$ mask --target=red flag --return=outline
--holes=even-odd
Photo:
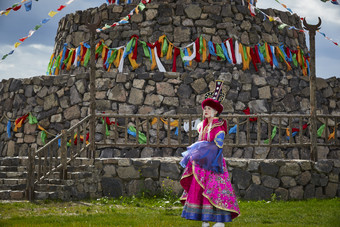
[[[65,5],[62,5],[56,10],[60,11],[66,7]]]
[[[21,7],[23,5],[20,5],[13,8],[14,11],[18,11]]]

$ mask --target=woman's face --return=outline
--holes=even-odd
[[[203,112],[204,117],[207,118],[211,117],[215,117],[217,113],[217,111],[209,106],[205,106]]]

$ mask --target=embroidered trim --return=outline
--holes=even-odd
[[[202,131],[202,135],[200,136],[199,137],[201,141],[205,136],[206,134],[211,132],[214,128],[222,126],[224,123],[224,121],[223,120],[212,124],[210,128],[210,130],[208,130],[209,128],[209,124],[206,125]],[[207,141],[211,142],[209,137],[208,139],[207,137]],[[217,119],[219,118],[214,118]]]
[[[223,139],[221,138],[217,138],[219,135],[223,133],[225,137],[225,132],[223,131],[221,131],[217,133],[215,137],[214,141],[217,147],[222,148],[224,144],[224,136]],[[221,144],[223,145],[219,145],[218,141],[219,142],[223,143]]]
[[[202,195],[207,198],[212,205],[219,209],[231,212],[237,213],[238,215],[239,216],[240,216],[240,212],[237,211],[232,209],[228,209],[221,207],[218,205],[212,202],[210,198],[203,192]],[[198,177],[195,173],[195,168],[194,161],[192,166],[193,170],[193,174],[198,184],[205,190],[205,188],[203,184],[199,181]]]

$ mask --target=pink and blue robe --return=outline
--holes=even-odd
[[[227,126],[225,121],[221,121],[216,117],[210,125],[205,119],[198,127],[199,137],[199,141],[188,147],[187,151],[182,153],[183,157],[180,163],[185,169],[180,182],[184,190],[183,194],[180,199],[184,206],[182,214],[183,218],[193,220],[217,222],[230,222],[240,214],[240,212],[237,201],[229,176],[225,160],[223,158],[222,150],[224,137],[227,130]]]

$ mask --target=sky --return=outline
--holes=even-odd
[[[4,61],[0,63],[0,80],[12,78],[24,78],[45,75],[50,57],[53,52],[55,38],[58,26],[59,20],[66,15],[74,12],[78,10],[84,10],[88,8],[97,7],[105,3],[105,0],[73,0],[75,1],[66,7],[21,44],[12,55],[8,56]],[[16,12],[12,11],[6,16],[4,15],[0,16],[0,58],[11,51],[18,40],[28,35],[28,32],[41,22],[44,18],[49,18],[48,14],[51,10],[56,11],[59,6],[64,4],[69,0],[33,0],[32,10],[27,13],[23,7]],[[308,23],[315,24],[318,22],[318,17],[321,17],[322,23],[320,31],[324,33],[335,41],[340,43],[340,7],[329,2],[324,3],[320,0],[279,0],[301,17],[306,17]],[[320,34],[316,34],[316,67],[317,77],[325,78],[336,77],[340,78],[340,46],[335,45]],[[274,0],[258,0],[257,7],[262,8],[274,8],[283,11],[287,10]],[[16,3],[20,2],[20,0],[0,0],[0,10],[4,10]],[[309,39],[307,34],[307,40]]]

